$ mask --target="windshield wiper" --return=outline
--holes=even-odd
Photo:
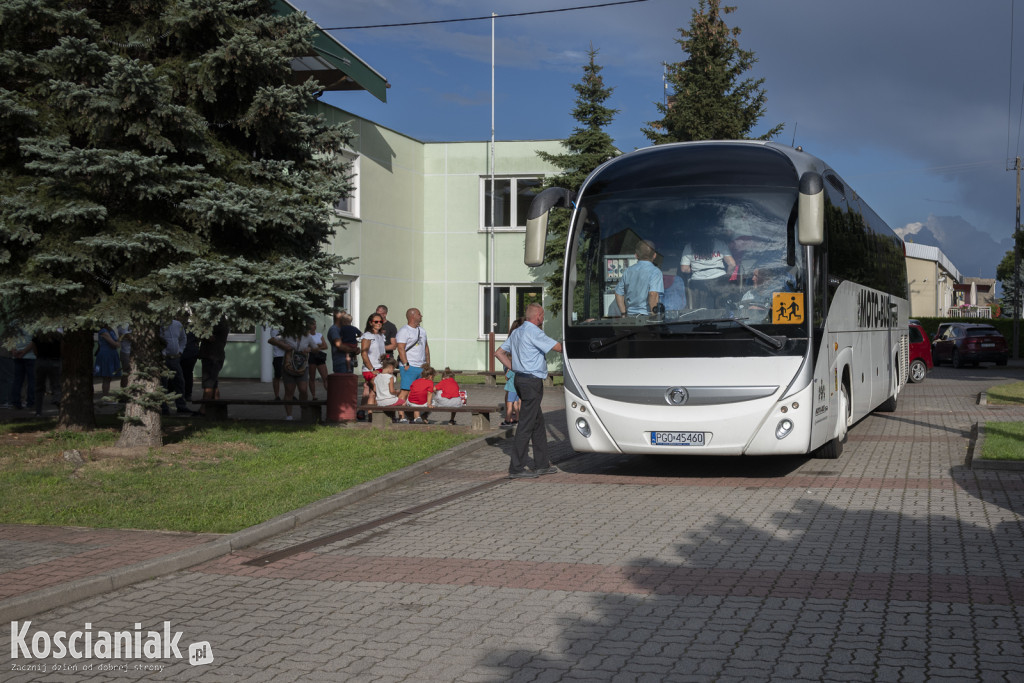
[[[746,318],[716,318],[709,319],[677,321],[669,324],[687,324],[699,327],[703,325],[711,325],[728,322],[735,323],[739,325],[760,340],[764,342],[776,350],[781,350],[785,344],[784,340],[771,336],[764,332],[753,327],[745,322]]]
[[[745,322],[746,318],[719,318],[716,319],[698,321],[702,324],[713,324],[727,322],[732,322],[737,324],[776,350],[780,350],[785,346],[785,341],[771,336],[764,332],[753,327]]]
[[[613,337],[602,339],[595,339],[590,342],[589,349],[592,352],[596,352],[615,344],[625,339],[636,335],[636,330],[627,330]]]

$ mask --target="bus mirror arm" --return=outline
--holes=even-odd
[[[547,238],[547,226],[550,209],[557,207],[572,208],[575,197],[575,193],[562,188],[553,187],[544,190],[535,196],[530,205],[527,216],[524,263],[528,266],[535,267],[542,265],[544,260],[544,249]]]
[[[809,170],[801,175],[799,188],[798,211],[798,241],[803,245],[821,245],[824,240],[824,191],[823,180],[820,174]]]

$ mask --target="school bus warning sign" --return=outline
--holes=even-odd
[[[805,310],[803,293],[783,292],[774,292],[773,296],[771,316],[771,320],[773,324],[801,324],[804,322]]]

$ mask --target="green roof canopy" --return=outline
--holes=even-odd
[[[316,25],[313,40],[313,49],[310,54],[298,56],[291,62],[294,83],[300,83],[314,77],[327,91],[354,90],[366,90],[383,102],[386,102],[386,90],[390,85],[385,78],[334,38]],[[273,0],[273,7],[279,14],[284,15],[300,11],[287,0]]]

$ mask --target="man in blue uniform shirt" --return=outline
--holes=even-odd
[[[626,269],[615,290],[615,301],[622,315],[645,315],[654,311],[664,290],[663,275],[660,269],[652,263],[656,255],[653,243],[647,240],[642,240],[637,245],[635,253],[638,261]]]
[[[514,386],[522,402],[509,470],[509,478],[530,478],[545,474],[558,473],[558,469],[551,465],[547,448],[546,426],[541,404],[543,393],[543,384],[548,375],[545,355],[551,351],[562,352],[562,345],[545,334],[541,328],[544,318],[544,309],[540,304],[530,303],[526,310],[524,323],[511,333],[494,355],[505,367],[511,367],[515,374]],[[533,444],[533,469],[529,469],[528,448],[531,440]]]

